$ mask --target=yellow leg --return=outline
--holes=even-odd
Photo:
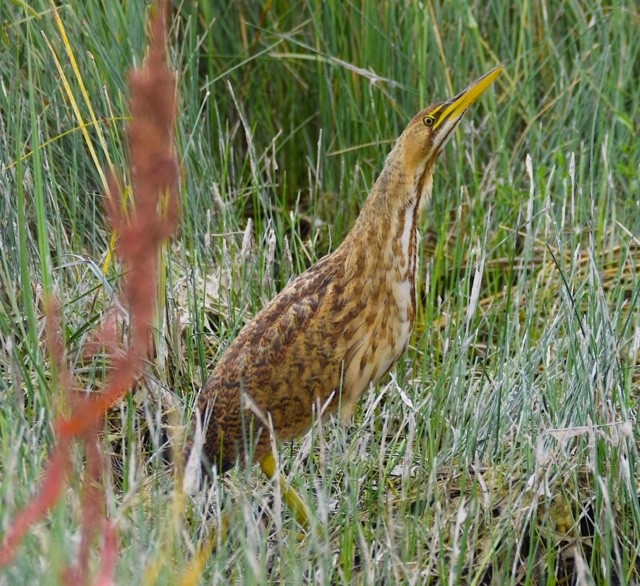
[[[204,545],[200,547],[183,572],[178,581],[181,586],[194,586],[199,583],[207,561],[215,550],[218,542],[218,531],[214,528],[208,536]],[[303,530],[308,531],[310,514],[307,506],[293,488],[286,485],[284,479],[281,475],[279,479],[283,498],[291,513]],[[276,474],[276,461],[271,453],[260,462],[261,470],[272,480]],[[229,523],[227,515],[223,512],[220,524],[221,541],[225,541]]]
[[[306,531],[308,530],[310,513],[308,508],[297,493],[292,487],[286,485],[284,478],[281,475],[279,478],[281,491],[285,502],[293,516],[301,527]],[[272,480],[276,473],[276,462],[273,454],[270,454],[260,461],[260,466],[263,472]]]
[[[215,551],[218,541],[218,531],[215,527],[209,534],[204,545],[198,549],[182,573],[177,582],[181,586],[197,586],[200,582],[207,561]],[[229,524],[227,516],[223,511],[220,523],[220,540],[224,541],[226,538]]]

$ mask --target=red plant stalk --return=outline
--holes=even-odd
[[[103,543],[101,563],[95,583],[104,586],[112,584],[117,556],[116,528],[106,519],[105,494],[102,479],[105,464],[100,444],[100,432],[107,409],[122,398],[138,380],[151,349],[151,327],[157,296],[158,257],[162,244],[175,232],[179,216],[178,186],[179,171],[173,143],[176,111],[176,78],[166,64],[166,0],[159,0],[159,5],[151,22],[149,51],[141,69],[133,71],[129,77],[132,119],[127,130],[135,204],[128,210],[121,209],[118,184],[112,171],[106,201],[109,223],[118,236],[115,253],[125,269],[121,297],[130,315],[130,334],[128,348],[112,353],[112,366],[103,392],[79,395],[72,374],[65,365],[63,338],[60,333],[59,306],[54,300],[47,310],[47,341],[51,358],[57,366],[59,387],[66,393],[70,412],[56,421],[57,443],[50,457],[38,492],[13,521],[0,548],[0,567],[8,565],[14,558],[18,547],[28,529],[58,503],[71,471],[71,447],[75,439],[85,448],[86,465],[81,503],[81,542],[77,565],[64,572],[67,583],[86,584],[90,582],[89,558],[94,537],[101,534]],[[111,324],[99,329],[98,342],[112,348]],[[111,312],[106,319],[113,320]]]

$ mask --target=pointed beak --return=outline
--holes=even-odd
[[[470,105],[477,101],[482,94],[487,90],[504,69],[501,64],[470,85],[456,96],[445,102],[435,111],[431,114],[436,114],[437,121],[434,126],[434,130],[446,122],[455,124],[462,116]]]

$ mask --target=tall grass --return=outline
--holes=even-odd
[[[639,580],[638,401],[640,180],[638,7],[633,3],[511,3],[274,2],[177,3],[173,15],[172,58],[180,74],[180,113],[177,139],[183,165],[181,234],[165,257],[166,275],[155,333],[156,357],[138,391],[111,414],[103,442],[114,462],[106,499],[120,536],[120,582],[175,583],[222,508],[230,515],[230,535],[206,565],[203,581],[362,583],[559,583],[630,583]],[[81,359],[90,329],[104,316],[119,280],[118,266],[107,262],[111,245],[103,214],[101,168],[109,161],[124,168],[125,71],[143,57],[146,7],[141,3],[76,2],[59,5],[60,26],[49,2],[0,4],[0,236],[0,396],[0,534],[32,494],[51,443],[58,400],[43,342],[43,294],[54,293],[61,299],[70,366],[93,389],[103,380],[105,365]],[[277,492],[256,470],[236,470],[187,503],[176,490],[167,462],[167,444],[180,445],[179,422],[187,423],[195,394],[213,363],[243,323],[291,277],[337,245],[348,231],[393,141],[410,117],[429,101],[450,96],[500,61],[508,71],[469,113],[438,165],[432,206],[425,218],[421,254],[420,314],[411,348],[389,379],[365,397],[351,429],[329,422],[280,452],[282,469],[314,507],[313,532],[302,541]],[[73,492],[25,542],[14,566],[0,574],[5,583],[54,581],[73,553],[79,499]]]

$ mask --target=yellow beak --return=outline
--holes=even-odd
[[[503,65],[499,65],[470,85],[464,90],[454,97],[444,103],[436,110],[432,113],[437,119],[434,129],[446,121],[459,119],[470,105],[474,103],[490,86],[493,82],[504,69]]]

